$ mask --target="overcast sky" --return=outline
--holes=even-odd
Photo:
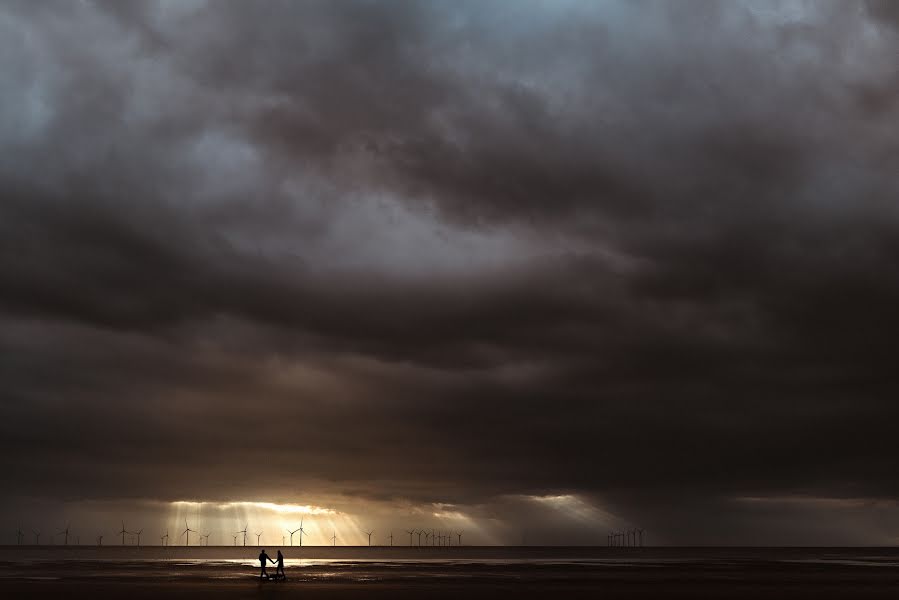
[[[115,530],[122,514],[158,520],[178,501],[287,503],[323,507],[360,522],[399,528],[411,519],[444,519],[484,542],[579,543],[604,543],[609,527],[644,526],[664,543],[896,543],[899,539],[896,352],[899,335],[899,2],[881,1],[687,1],[153,2],[9,0],[0,7],[0,458],[5,519],[50,529],[69,519]]]

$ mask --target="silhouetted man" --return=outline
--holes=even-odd
[[[275,561],[270,558],[263,549],[259,556],[260,564],[261,568],[260,579],[264,578],[268,578],[268,574],[266,570],[266,561],[269,561],[275,564]]]
[[[286,579],[286,575],[284,571],[284,558],[282,553],[279,548],[277,552],[277,557],[276,578],[279,574]]]

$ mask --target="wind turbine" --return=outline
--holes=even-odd
[[[25,535],[22,531],[20,526],[17,526],[17,530],[16,534],[17,540],[17,545],[21,545],[25,536]]]
[[[32,530],[35,536],[35,545],[39,545],[39,540],[41,533],[39,530],[34,530],[35,529]]]
[[[122,545],[125,545],[125,534],[128,533],[124,525],[124,521],[122,521],[122,528],[120,532],[117,532],[121,534],[122,538]]]
[[[260,546],[260,539],[263,532],[259,532],[255,535],[257,535],[257,546]]]
[[[64,543],[66,546],[68,542],[69,528],[69,524],[67,524],[65,528],[58,531],[56,535],[64,535]]]
[[[421,537],[424,533],[425,536],[427,541],[427,534],[424,530],[420,530],[416,532],[418,537],[418,545],[420,548],[421,544]]]
[[[303,539],[303,535],[305,532],[303,526],[303,519],[301,516],[301,523],[299,528],[300,538],[300,547],[302,547]]]
[[[243,530],[239,530],[235,533],[239,534],[243,533],[243,546],[246,546],[246,540],[247,534],[248,524],[246,524]]]
[[[293,544],[293,535],[299,531],[301,531],[302,527],[299,528],[291,531],[292,530],[287,530],[290,535],[290,546],[294,545]]]
[[[97,538],[97,544],[98,546],[102,546],[103,535],[98,535]]]
[[[237,537],[239,537],[236,534],[232,536],[234,540],[234,546],[236,546]]]
[[[371,537],[373,533],[373,531],[364,531],[363,529],[363,532],[367,534],[368,538],[368,545],[370,548],[371,544]]]
[[[140,537],[142,533],[143,529],[133,533],[136,535],[137,541],[137,546],[140,547]]]
[[[389,536],[390,544],[391,548],[393,545],[393,537],[392,529]]]
[[[185,523],[186,529],[183,531],[181,535],[185,535],[186,533],[186,546],[189,546],[189,533],[192,532],[197,532],[194,530],[190,529],[186,519],[185,518]]]
[[[164,546],[168,546],[169,536],[169,532],[167,529],[165,535],[161,537],[161,540],[164,539]]]
[[[206,534],[201,534],[201,542],[205,537],[205,546],[208,546],[209,537],[211,532],[207,532]]]
[[[410,542],[409,546],[411,547],[413,544],[413,536],[416,532],[416,530],[414,529],[412,530],[405,530],[410,536]]]
[[[645,530],[641,528],[638,528],[637,531],[639,535],[639,546],[643,548],[644,542],[644,532]]]
[[[461,546],[461,541],[462,533],[461,531],[457,531],[456,534],[458,538],[458,545]]]
[[[332,538],[332,545],[335,546],[336,546],[336,529],[333,533]]]

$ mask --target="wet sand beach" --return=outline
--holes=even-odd
[[[288,582],[259,582],[255,548],[7,547],[0,549],[0,593],[5,597],[54,598],[213,598],[297,597],[320,598],[573,598],[895,598],[899,589],[899,552],[892,549],[705,549],[515,548],[284,548]]]

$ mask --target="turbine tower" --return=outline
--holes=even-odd
[[[332,545],[335,546],[336,546],[336,529],[333,533],[332,538]]]
[[[294,530],[287,530],[290,535],[290,546],[293,546],[293,535],[302,529],[298,528]]]
[[[368,545],[370,548],[371,544],[371,537],[373,533],[373,531],[364,531],[363,529],[363,532],[367,534],[368,538]]]
[[[236,534],[232,536],[234,540],[234,546],[236,546],[237,537],[239,537]]]
[[[39,530],[36,530],[34,529],[32,530],[35,536],[35,545],[39,545],[39,540],[41,533]]]
[[[393,537],[392,529],[389,536],[390,544],[391,548],[393,545]]]
[[[64,544],[66,545],[68,544],[69,528],[69,524],[67,524],[65,528],[58,531],[56,535],[64,535]]]
[[[301,516],[301,523],[299,528],[300,538],[300,547],[302,547],[303,543],[303,535],[305,532],[303,526],[303,519]]]
[[[137,541],[137,546],[140,547],[140,537],[142,533],[143,529],[133,533],[136,535]]]
[[[257,534],[256,532],[257,538],[257,546],[260,546],[260,539],[263,532],[258,532]]]
[[[243,546],[246,546],[246,541],[248,526],[248,522],[243,529],[236,532],[238,534],[243,534]]]
[[[410,536],[410,542],[409,547],[413,546],[413,536],[416,532],[416,530],[414,529],[412,530],[405,530]]]
[[[17,530],[16,534],[17,540],[17,545],[21,545],[23,542],[25,535],[22,531],[20,526],[17,526]]]
[[[201,542],[205,537],[205,546],[208,546],[209,538],[211,532],[207,532],[206,534],[201,534]]]
[[[191,529],[188,524],[186,519],[185,518],[185,523],[186,529],[182,532],[182,536],[186,535],[186,546],[189,546],[189,533],[192,532],[196,533],[196,531]]]
[[[122,521],[122,528],[120,532],[117,532],[121,534],[122,538],[122,545],[125,545],[125,534],[130,532],[127,532],[124,525],[124,521]]]
[[[462,533],[461,531],[457,531],[456,534],[458,538],[458,545],[461,546],[461,541]]]
[[[420,530],[416,532],[418,537],[418,545],[420,548],[421,544],[421,537],[424,533],[427,541],[427,534],[424,530]]]

